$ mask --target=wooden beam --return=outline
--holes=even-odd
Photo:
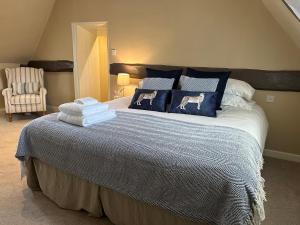
[[[190,67],[197,70],[208,71],[231,71],[230,77],[236,79],[242,80],[248,83],[258,90],[288,91],[300,92],[300,71],[269,71],[265,70],[245,69],[216,68],[198,67]],[[149,68],[163,70],[172,70],[180,68],[184,68],[183,73],[184,75],[187,67],[176,66],[158,65],[136,64],[114,63],[110,65],[110,72],[113,76],[121,72],[129,73],[132,78],[142,78],[146,77],[146,68]]]
[[[28,61],[30,62],[26,65],[21,65],[35,68],[40,68],[44,69],[45,72],[73,72],[73,61],[65,60],[36,60],[32,61]]]

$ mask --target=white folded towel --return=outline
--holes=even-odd
[[[63,112],[59,112],[57,118],[62,121],[72,124],[85,127],[98,123],[102,122],[115,118],[116,116],[115,110],[109,110],[101,113],[97,113],[89,116],[77,116],[69,115]]]
[[[81,98],[74,100],[75,103],[85,105],[92,105],[98,103],[97,99],[90,97],[84,97],[86,98]]]
[[[88,116],[96,113],[100,113],[105,111],[108,110],[109,106],[107,104],[99,103],[91,105],[85,105],[79,104],[72,102],[68,103],[66,103],[62,104],[58,107],[60,111],[66,114],[76,116]]]

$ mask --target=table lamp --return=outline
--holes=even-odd
[[[117,85],[121,87],[120,90],[120,92],[124,98],[124,94],[125,86],[126,86],[130,84],[130,79],[128,78],[130,78],[129,74],[125,73],[118,73],[117,81]]]

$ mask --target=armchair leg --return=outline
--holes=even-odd
[[[12,122],[12,113],[7,113],[7,117],[9,122]]]

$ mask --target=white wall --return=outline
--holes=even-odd
[[[76,49],[77,53],[76,55],[77,59],[77,73],[79,77],[79,96],[76,97],[85,97],[89,96],[100,100],[100,68],[99,63],[100,65],[99,52],[99,43],[97,37],[97,31],[95,30],[92,31],[87,29],[82,26],[78,25],[77,27],[76,25],[77,33]]]

